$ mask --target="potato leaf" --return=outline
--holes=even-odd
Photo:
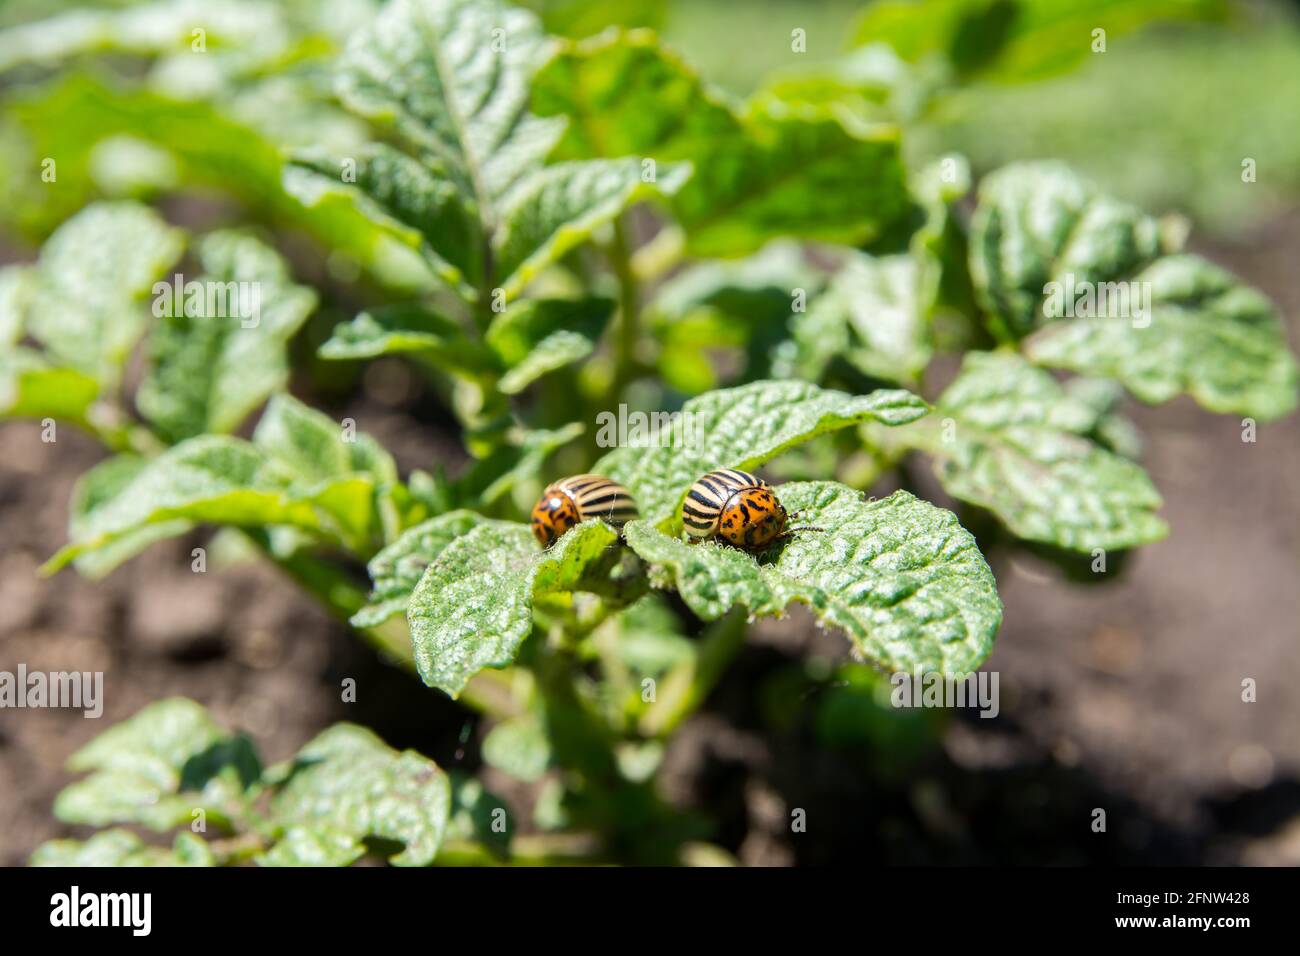
[[[293,476],[246,441],[226,436],[201,436],[183,442],[152,460],[112,498],[88,514],[78,530],[78,536],[48,561],[42,570],[49,574],[84,554],[114,544],[148,526],[178,521],[207,522],[249,526],[286,525],[310,531],[322,531],[322,517],[310,503],[294,496],[289,489]]]
[[[453,320],[415,303],[409,303],[375,308],[360,313],[352,320],[336,326],[330,338],[318,350],[322,358],[343,360],[373,358],[381,355],[409,353],[425,359],[446,372],[470,378],[498,369],[496,357],[480,344],[467,336],[461,326]]]
[[[479,525],[494,523],[471,511],[458,510],[439,515],[409,529],[377,554],[368,564],[368,571],[373,583],[369,604],[354,615],[350,621],[357,627],[373,627],[406,610],[409,597],[427,568],[452,541]]]
[[[550,550],[540,550],[527,525],[503,523],[482,524],[451,542],[425,572],[410,598],[408,614],[418,672],[426,683],[457,697],[474,674],[484,668],[504,668],[513,662],[521,644],[531,631],[533,599],[549,593],[571,591],[581,586],[584,573],[619,534],[601,521],[588,521],[570,530]]]
[[[1150,290],[1150,314],[1137,321],[1130,317],[1086,317],[1057,321],[1046,326],[1025,341],[1025,352],[1035,363],[1116,379],[1144,402],[1159,403],[1185,392],[1207,409],[1271,419],[1285,414],[1296,406],[1298,376],[1295,358],[1289,353],[1278,312],[1267,298],[1223,270],[1193,255],[1163,257],[1133,278],[1140,290]]]
[[[336,158],[317,148],[295,151],[290,157],[283,179],[285,190],[309,207],[318,206],[330,196],[353,204],[356,209],[390,235],[421,253],[435,275],[455,288],[469,293],[481,283],[485,267],[483,230],[475,204],[446,174],[445,164],[435,156],[411,157],[386,144],[372,143],[353,150],[351,155]]]
[[[681,409],[681,427],[676,446],[670,433],[661,434],[653,447],[618,447],[599,460],[592,470],[618,480],[631,490],[640,507],[642,517],[656,523],[678,519],[677,509],[690,486],[703,473],[720,467],[754,468],[789,448],[824,433],[871,420],[887,425],[903,425],[925,415],[929,407],[923,400],[904,390],[881,390],[860,398],[797,381],[761,381],[735,388],[711,392],[687,401]]]
[[[1049,283],[1061,283],[1061,288],[1114,281],[1128,277],[1154,259],[1162,251],[1157,222],[1133,207],[1114,199],[1058,162],[1030,162],[1008,165],[987,176],[980,184],[977,208],[971,223],[969,258],[977,299],[988,315],[993,333],[1008,339],[1018,339],[1056,316],[1045,315]]]
[[[1114,38],[1160,20],[1218,19],[1228,7],[1219,0],[1151,0],[1141,3],[1119,0],[933,0],[925,4],[896,0],[882,0],[869,6],[859,21],[855,37],[858,44],[884,42],[909,61],[939,55],[961,79],[986,78],[1012,82],[1041,79],[1067,70],[1089,54],[1093,29],[1101,28]]]
[[[865,242],[905,212],[906,198],[896,132],[886,127],[875,130],[850,130],[835,118],[775,115],[758,106],[742,113],[705,85],[691,68],[662,48],[650,31],[611,32],[582,42],[565,44],[534,81],[537,111],[572,117],[573,122],[559,148],[561,155],[576,157],[632,155],[661,162],[691,160],[695,175],[673,198],[672,205],[686,232],[689,252],[702,256],[737,256],[758,250],[767,240],[783,236],[847,243]]]
[[[148,460],[132,454],[119,454],[100,463],[82,475],[74,487],[69,510],[69,536],[74,542],[93,532],[95,511],[112,500],[135,479],[147,465]],[[183,534],[192,527],[192,523],[183,519],[174,521],[150,524],[117,539],[113,543],[81,555],[74,562],[79,573],[93,579],[100,578],[156,541]]]
[[[246,738],[227,736],[200,705],[183,698],[170,698],[151,705],[101,734],[68,759],[69,770],[94,772],[62,790],[55,801],[54,815],[67,822],[87,824],[138,823],[160,832],[192,822],[194,809],[201,808],[222,825],[238,812],[238,803],[245,789],[260,777],[261,767]]]
[[[336,88],[342,100],[362,115],[393,120],[403,136],[445,163],[446,177],[475,202],[480,218],[491,227],[498,221],[495,205],[525,173],[538,165],[553,146],[560,124],[528,114],[528,77],[544,54],[545,37],[534,14],[495,0],[396,0],[386,5],[370,26],[356,36],[342,59]]]
[[[215,857],[205,841],[188,831],[178,833],[170,849],[145,844],[135,833],[124,829],[111,829],[96,834],[85,841],[66,839],[48,841],[37,848],[30,859],[30,865],[41,867],[64,867],[213,866],[216,862]]]
[[[871,378],[902,383],[915,383],[930,358],[928,321],[922,271],[915,258],[903,254],[876,258],[856,252],[845,261],[825,292],[814,300],[806,312],[796,314],[792,330],[803,378],[819,379],[833,358],[840,357]]]
[[[391,120],[420,156],[409,159],[382,145],[371,147],[348,177],[341,163],[308,159],[303,164],[318,177],[309,183],[296,173],[290,180],[295,191],[347,190],[357,194],[359,209],[395,229],[415,236],[437,273],[470,302],[501,292],[511,300],[536,276],[633,203],[676,191],[690,172],[685,164],[665,165],[648,174],[636,158],[543,165],[565,123],[529,114],[529,80],[544,52],[545,38],[534,14],[491,0],[394,0],[350,44],[340,66],[336,88],[342,100],[362,116]],[[321,183],[320,176],[332,177],[337,183]]]
[[[543,375],[584,358],[592,353],[613,312],[614,303],[609,299],[591,298],[582,300],[530,299],[514,304],[495,319],[485,335],[486,344],[494,350],[506,371],[499,383],[499,389],[506,394],[516,394]]]
[[[992,574],[973,539],[952,514],[900,491],[883,500],[865,500],[861,492],[833,482],[800,482],[777,486],[776,493],[787,510],[800,514],[795,524],[824,530],[798,532],[763,559],[714,542],[691,544],[665,534],[646,521],[633,521],[625,528],[629,546],[652,566],[652,579],[674,587],[697,615],[713,621],[738,604],[754,615],[781,615],[792,601],[807,604],[820,621],[844,630],[861,653],[877,666],[890,671],[934,670],[956,675],[975,670],[990,653],[1002,612]]]
[[[287,266],[277,253],[253,237],[230,231],[209,234],[199,242],[197,251],[204,273],[196,279],[204,293],[205,302],[195,302],[187,295],[159,320],[149,338],[150,369],[136,396],[139,409],[168,440],[173,442],[202,433],[230,433],[272,393],[284,388],[288,375],[286,345],[314,309],[316,298],[312,290],[292,284]]]
[[[1098,420],[1098,410],[1069,395],[1046,371],[1039,370],[1014,353],[969,353],[958,376],[938,400],[935,415],[921,425],[900,434],[902,439],[934,455],[937,473],[946,490],[955,497],[990,510],[1018,537],[1079,551],[1127,548],[1164,538],[1168,527],[1154,512],[1162,505],[1160,496],[1140,466],[1103,448],[1089,437]]]
[[[395,866],[426,865],[434,859],[446,829],[451,804],[450,785],[446,774],[431,760],[411,750],[396,752],[370,731],[354,724],[337,724],[316,737],[300,750],[271,804],[271,817],[287,829],[284,839],[258,860],[265,865],[341,865],[352,861],[364,851],[362,840],[372,837],[399,842],[405,847],[390,860]]]
[[[42,419],[48,417],[81,425],[87,425],[92,407],[100,394],[100,383],[96,378],[75,368],[51,365],[40,352],[32,349],[5,346],[0,348],[0,414],[7,417]]]
[[[179,257],[184,242],[179,231],[168,226],[152,210],[130,202],[92,204],[59,227],[44,245],[26,293],[23,328],[42,345],[51,364],[73,368],[100,382],[104,388],[118,381],[122,367],[144,328],[145,312],[141,299],[152,289],[155,279]]]
[[[535,171],[515,190],[502,211],[503,222],[493,241],[494,280],[510,300],[545,268],[588,239],[596,228],[609,222],[626,209],[639,202],[676,193],[691,173],[687,164],[662,164],[649,174],[638,158],[628,158],[555,164]]]
[[[48,561],[43,570],[50,573],[87,554],[113,546],[118,561],[165,533],[177,533],[189,523],[209,523],[254,528],[286,526],[366,552],[385,522],[386,494],[398,483],[393,459],[364,432],[350,436],[344,426],[282,394],[273,397],[250,443],[230,436],[205,435],[186,440],[93,493],[95,506],[79,513],[72,527],[73,540]],[[108,569],[112,562],[103,554],[92,564],[98,574]]]

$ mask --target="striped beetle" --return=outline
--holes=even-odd
[[[593,518],[599,518],[612,525],[619,526],[638,516],[637,506],[626,488],[610,479],[599,475],[584,474],[565,478],[548,485],[531,514],[531,527],[534,535],[543,547],[548,547],[579,522]]]
[[[682,507],[682,519],[689,537],[702,540],[717,537],[737,548],[751,552],[761,552],[773,543],[797,530],[823,530],[814,528],[788,529],[789,515],[766,483],[752,474],[735,469],[718,469],[703,476],[694,483],[688,492]]]

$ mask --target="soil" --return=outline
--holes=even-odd
[[[882,764],[870,750],[828,747],[815,740],[809,719],[774,732],[753,689],[809,654],[844,658],[847,644],[800,613],[755,625],[745,650],[699,714],[686,723],[668,748],[662,778],[665,795],[684,806],[706,809],[719,822],[714,840],[747,864],[878,863],[1127,863],[1300,864],[1300,634],[1300,493],[1300,415],[1260,426],[1255,444],[1242,443],[1239,419],[1208,414],[1182,399],[1161,407],[1129,409],[1148,439],[1144,462],[1164,496],[1171,537],[1134,554],[1102,582],[1081,587],[1046,559],[993,543],[990,554],[1007,614],[987,669],[1000,673],[1001,713],[992,720],[961,711],[904,774]],[[65,538],[67,504],[74,479],[103,455],[93,441],[68,429],[47,445],[34,423],[0,425],[0,670],[105,670],[107,703],[101,721],[60,710],[0,711],[0,863],[18,865],[45,839],[89,832],[54,821],[50,803],[72,777],[62,768],[69,754],[105,728],[162,696],[186,695],[210,707],[219,720],[250,732],[267,761],[281,760],[330,723],[344,718],[371,726],[394,746],[417,748],[447,766],[474,767],[483,730],[466,711],[379,657],[270,568],[251,562],[190,573],[190,549],[206,539],[200,534],[157,545],[97,583],[67,572],[42,580],[35,569]],[[1290,341],[1300,346],[1300,288],[1292,274],[1300,248],[1300,217],[1291,215],[1257,231],[1238,244],[1199,248],[1271,295],[1290,319]],[[396,452],[403,470],[441,460],[454,471],[456,444],[372,400],[349,411]],[[922,495],[951,506],[929,477],[918,469]],[[343,703],[340,681],[357,679],[358,701]],[[514,787],[506,795],[522,811],[534,794]],[[1242,701],[1243,679],[1257,681],[1257,701]],[[791,833],[791,813],[803,809],[807,830]],[[1106,832],[1093,832],[1096,809],[1106,811]]]

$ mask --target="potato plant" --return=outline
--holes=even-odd
[[[708,826],[663,801],[654,781],[666,740],[707,698],[758,616],[782,616],[793,603],[848,640],[854,661],[833,675],[875,701],[883,673],[973,673],[990,654],[1003,612],[981,545],[1013,538],[1070,566],[1161,539],[1167,531],[1123,397],[1156,404],[1185,394],[1209,411],[1265,423],[1295,407],[1298,374],[1273,305],[1225,271],[1183,250],[1183,223],[1148,216],[1052,161],[1016,163],[987,174],[975,189],[961,157],[904,153],[907,125],[972,71],[1014,72],[1031,43],[1013,31],[977,65],[961,59],[959,10],[910,34],[894,19],[890,70],[849,69],[865,56],[775,76],[744,102],[718,92],[651,30],[568,23],[562,4],[536,13],[493,0],[357,0],[327,19],[309,4],[225,4],[220,15],[164,0],[74,21],[18,26],[0,35],[9,164],[39,176],[43,157],[58,169],[46,196],[14,203],[8,225],[45,239],[34,262],[0,272],[0,411],[98,437],[109,456],[82,478],[69,507],[69,540],[45,565],[98,578],[158,540],[214,525],[282,570],[423,682],[483,716],[485,762],[540,789],[535,819],[523,827],[481,783],[347,723],[324,731],[287,764],[263,768],[252,743],[185,699],[160,700],[74,755],[69,769],[87,773],[57,798],[60,820],[108,828],[88,840],[46,843],[34,863],[346,865],[370,851],[396,864],[586,861],[676,862],[698,854]],[[327,364],[401,359],[425,377],[452,414],[471,464],[452,476],[437,461],[404,475],[362,421],[333,419],[288,392],[296,355],[303,380]],[[781,502],[807,528],[759,555],[682,535],[681,505],[695,479],[714,468],[766,469]],[[579,471],[615,478],[636,498],[640,516],[621,528],[588,519],[543,550],[528,529],[527,511],[546,482]],[[238,200],[236,221],[209,226],[169,222],[161,199],[181,189],[216,189]],[[596,425],[627,412],[673,412],[690,425],[689,442],[656,431],[607,447]],[[918,497],[918,463],[926,463],[963,516]],[[311,236],[315,273],[284,257],[284,235]],[[1032,5],[1047,36],[1072,5]],[[313,358],[299,348],[312,322],[330,329]],[[167,849],[120,825],[179,835]],[[1124,297],[1119,315],[1080,295]],[[35,29],[61,41],[34,51]],[[882,479],[904,490],[869,496]]]

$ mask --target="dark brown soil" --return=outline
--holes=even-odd
[[[682,728],[667,753],[663,784],[671,799],[706,810],[720,822],[715,839],[747,863],[1300,863],[1300,587],[1300,416],[1259,427],[1257,444],[1242,444],[1240,421],[1181,402],[1131,410],[1148,438],[1146,464],[1164,496],[1171,537],[1138,553],[1105,583],[1077,586],[1046,560],[994,544],[991,557],[1007,611],[989,668],[1001,674],[1002,710],[996,720],[957,715],[933,747],[902,773],[864,750],[836,749],[817,743],[806,719],[775,732],[763,718],[755,688],[808,653],[843,655],[843,639],[813,628],[805,615],[756,625],[746,649],[703,711]],[[105,670],[107,703],[102,721],[63,711],[0,711],[0,863],[19,864],[46,838],[82,832],[52,820],[50,802],[71,777],[61,768],[70,753],[106,727],[165,695],[190,695],[256,739],[266,760],[280,760],[333,720],[348,719],[372,726],[393,745],[417,747],[445,764],[474,763],[478,731],[466,711],[386,663],[269,568],[252,563],[191,574],[189,552],[202,535],[156,546],[100,583],[69,573],[40,580],[35,567],[63,541],[70,484],[102,455],[92,441],[67,429],[45,445],[33,423],[0,426],[0,668]],[[1300,288],[1292,274],[1300,245],[1300,218],[1290,217],[1260,230],[1241,245],[1201,249],[1271,294],[1290,318],[1291,342],[1300,345]],[[365,427],[396,447],[404,469],[456,454],[405,416],[366,409]],[[358,702],[340,701],[342,678],[358,679]],[[1240,685],[1247,676],[1258,682],[1258,702],[1243,703]],[[790,833],[790,811],[806,810],[807,833]],[[1096,807],[1107,811],[1106,833],[1091,831]],[[923,494],[944,503],[942,493],[921,475]]]

